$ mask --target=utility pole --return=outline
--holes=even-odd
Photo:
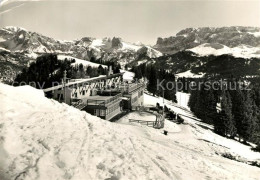
[[[165,107],[164,102],[165,104],[164,99],[164,89],[163,91],[163,113],[162,113],[164,116],[164,105]]]
[[[64,74],[63,80],[64,92],[64,103],[66,103],[66,88],[65,90],[66,85],[66,81],[67,77],[66,79],[67,72],[65,69]]]

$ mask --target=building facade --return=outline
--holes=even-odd
[[[102,76],[86,79],[81,79],[68,82],[62,85],[55,86],[44,90],[46,96],[57,100],[73,106],[81,110],[84,110],[91,114],[102,118],[106,120],[110,120],[114,117],[119,114],[124,110],[134,110],[143,105],[144,98],[143,95],[145,87],[145,83],[129,83],[123,81],[123,73],[119,73],[117,74],[111,74],[106,76]]]

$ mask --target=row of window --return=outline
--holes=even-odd
[[[102,109],[94,109],[94,115],[97,116],[105,116],[106,114],[106,110]]]
[[[107,114],[109,114],[113,112],[119,108],[120,108],[119,105],[120,104],[116,104],[112,106],[107,109]]]
[[[116,104],[114,105],[109,108],[105,110],[106,109],[94,109],[94,115],[97,116],[104,116],[109,114],[115,111],[120,108],[119,105],[120,104]]]

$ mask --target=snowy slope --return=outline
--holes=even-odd
[[[122,42],[122,46],[123,45],[121,49],[122,50],[131,50],[136,51],[142,47],[143,46],[140,46],[132,44],[126,43],[127,42]]]
[[[217,56],[225,54],[229,54],[234,56],[235,57],[247,58],[258,57],[259,59],[260,55],[260,47],[254,47],[247,45],[240,45],[236,47],[231,48],[227,46],[220,44],[216,44],[204,43],[206,44],[202,44],[191,49],[186,49],[189,51],[191,51],[199,55],[204,56],[213,55]]]
[[[217,146],[212,143],[208,143],[197,138],[202,138],[211,132],[196,128],[200,127],[194,123],[193,126],[187,125],[177,125],[171,122],[166,122],[166,126],[170,132],[168,136],[163,135],[161,130],[135,125],[112,123],[105,121],[69,106],[44,97],[42,91],[31,88],[27,86],[15,88],[4,84],[0,84],[0,104],[2,104],[0,111],[1,116],[0,121],[0,180],[21,179],[70,179],[75,180],[98,179],[172,179],[184,180],[191,179],[234,179],[238,180],[247,179],[259,179],[260,169],[252,166],[223,158],[215,152]],[[145,95],[146,104],[156,103],[158,99]],[[258,158],[258,152],[253,158]],[[218,136],[212,135],[213,139]],[[244,146],[240,145],[238,150]]]
[[[123,75],[123,79],[127,81],[132,81],[134,78],[135,74],[133,72],[125,70],[120,70],[121,73],[125,73]]]
[[[90,48],[95,50],[99,52],[105,51],[109,51],[113,50],[117,52],[125,52],[125,53],[129,52],[133,52],[135,53],[142,48],[147,48],[147,56],[151,58],[155,58],[159,57],[163,55],[162,53],[149,46],[144,45],[142,44],[138,45],[127,42],[124,41],[119,38],[118,38],[120,42],[119,41],[119,46],[114,49],[111,46],[111,41],[108,40],[108,38],[105,38],[101,39],[93,39],[90,45],[89,46]]]
[[[206,73],[196,74],[192,73],[191,70],[186,71],[181,73],[179,73],[174,76],[179,77],[185,77],[198,78],[202,78],[205,74]]]
[[[210,146],[212,145],[212,148],[210,152],[220,153],[227,152],[233,154],[233,155],[238,157],[245,161],[247,160],[252,161],[259,161],[260,163],[260,153],[255,152],[251,150],[251,147],[242,144],[238,142],[218,135],[214,133],[213,132],[213,126],[207,124],[202,122],[194,116],[192,112],[191,111],[190,112],[188,107],[189,95],[184,93],[178,92],[176,96],[177,96],[177,100],[180,101],[176,104],[171,102],[167,100],[164,100],[164,104],[169,108],[173,110],[177,113],[184,116],[181,117],[184,118],[185,122],[189,124],[191,127],[193,134],[194,138],[193,141],[201,140],[208,141]],[[163,98],[161,97],[154,97],[150,95],[146,94],[145,95],[145,102],[144,104],[149,106],[153,105],[154,106],[158,103],[163,106]],[[187,134],[183,134],[184,136],[189,135]],[[200,144],[199,142],[198,145]]]
[[[75,63],[72,63],[72,65],[79,64],[77,65],[82,64],[84,66],[99,67],[100,65],[104,68],[109,68],[105,65],[103,65],[96,63],[95,63],[85,60],[77,58],[71,56],[63,55],[58,55],[58,59],[60,60],[64,60],[65,58],[70,59],[75,59]]]
[[[230,27],[211,27],[189,28],[183,29],[174,36],[166,37],[168,38],[164,38],[158,37],[156,45],[153,47],[164,53],[171,54],[184,50],[190,49],[205,44],[203,43],[214,44],[219,44],[224,45],[231,48],[238,47],[242,45],[248,45],[254,47],[259,47],[260,43],[260,27],[232,26]]]
[[[163,56],[163,55],[164,54],[159,51],[154,49],[149,46],[145,46],[148,50],[147,51],[148,57],[153,58],[155,58]]]

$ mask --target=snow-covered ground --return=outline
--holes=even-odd
[[[216,135],[209,129],[204,129],[200,123],[189,118],[184,119],[187,124],[179,125],[166,121],[166,127],[169,132],[168,136],[163,135],[161,130],[135,124],[126,123],[127,117],[117,123],[111,123],[90,115],[84,112],[64,104],[45,98],[42,91],[27,86],[16,87],[0,84],[0,102],[1,106],[0,113],[0,180],[21,179],[70,179],[75,180],[98,179],[111,179],[115,180],[122,179],[176,179],[181,180],[196,179],[231,179],[242,180],[259,179],[260,168],[223,158],[219,153],[224,152],[234,152],[253,159],[259,159],[260,155],[251,151],[248,147],[231,140]],[[145,105],[154,104],[158,102],[162,103],[162,99],[145,94]],[[188,111],[176,107],[169,102],[165,101],[174,110],[191,115]],[[134,117],[139,117],[138,112]]]
[[[197,137],[197,139],[200,139],[216,145],[216,149],[213,149],[216,153],[227,152],[232,154],[237,157],[241,159],[252,161],[259,161],[260,163],[260,153],[255,152],[251,150],[251,147],[242,144],[238,142],[218,135],[214,133],[213,132],[213,126],[207,124],[202,122],[194,116],[192,112],[190,111],[189,110],[187,103],[188,103],[189,95],[184,93],[178,92],[177,95],[177,99],[182,101],[176,104],[166,100],[164,100],[164,102],[162,97],[154,97],[150,95],[146,94],[144,94],[145,102],[144,100],[144,105],[151,106],[155,106],[157,102],[161,105],[165,105],[177,113],[181,115],[185,115],[181,117],[189,124],[193,130],[193,132]]]
[[[64,60],[66,58],[70,60],[73,59],[75,59],[75,63],[72,63],[72,65],[78,64],[82,64],[84,66],[99,67],[100,65],[104,68],[108,68],[107,67],[106,65],[102,65],[97,63],[95,63],[85,60],[77,58],[71,56],[63,55],[58,55],[58,59],[60,60]]]
[[[193,52],[199,55],[204,56],[212,55],[219,56],[225,54],[230,54],[234,56],[235,57],[250,58],[255,57],[259,58],[260,56],[260,48],[258,47],[250,47],[252,46],[242,44],[239,46],[232,48],[229,47],[221,44],[213,44],[205,43],[188,50]],[[260,32],[256,33],[259,34],[259,33]]]
[[[154,58],[159,57],[163,55],[161,52],[154,49],[150,46],[142,45],[144,44],[139,44],[139,45],[123,41],[121,41],[121,45],[117,50],[125,52],[131,51],[136,52],[142,48],[142,47],[146,47],[147,49],[147,54],[150,58]],[[89,46],[89,47],[98,51],[99,52],[101,52],[109,43],[107,42],[107,38],[103,38],[105,39],[94,39]]]
[[[141,47],[136,45],[124,42],[122,42],[122,46],[123,45],[121,49],[122,50],[131,50],[136,51],[140,49]]]
[[[122,70],[121,68],[120,72],[125,74],[123,74],[123,79],[127,81],[132,81],[134,79],[135,73],[131,72],[132,71]]]
[[[181,92],[177,92],[176,95],[177,101],[177,105],[181,106],[187,109],[189,109],[188,104],[189,99],[190,95],[190,94],[185,93]]]
[[[189,70],[181,73],[179,73],[174,76],[179,77],[185,77],[198,78],[202,78],[205,74],[206,73],[195,74],[190,71],[192,70]]]

